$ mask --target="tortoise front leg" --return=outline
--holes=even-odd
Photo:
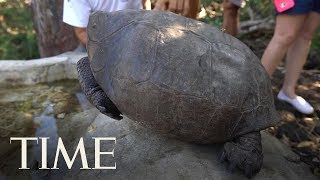
[[[77,64],[77,68],[79,79],[79,80],[81,87],[89,101],[102,113],[114,119],[118,120],[122,119],[121,113],[111,100],[108,97],[96,81],[93,75],[90,67],[90,63],[88,57],[83,57],[85,58],[80,59]]]
[[[230,170],[234,170],[237,167],[243,171],[248,178],[250,178],[255,174],[259,172],[262,166],[263,158],[261,140],[261,136],[260,132],[253,132],[241,136],[234,139],[230,142],[226,142],[224,145],[224,150],[222,154],[221,158],[224,162],[225,159],[229,164]]]

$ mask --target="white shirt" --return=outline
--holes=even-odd
[[[83,28],[87,27],[89,16],[92,12],[97,11],[105,11],[109,12],[121,10],[126,9],[141,9],[142,5],[141,0],[64,0],[63,17],[63,22],[73,26]]]

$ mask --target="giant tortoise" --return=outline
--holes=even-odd
[[[145,127],[168,136],[195,143],[225,143],[221,157],[228,162],[231,168],[237,167],[244,171],[246,175],[250,177],[261,169],[263,157],[261,143],[260,130],[276,124],[279,119],[274,105],[270,82],[267,73],[254,53],[245,45],[235,38],[219,30],[204,23],[167,12],[136,10],[125,10],[111,13],[101,12],[96,12],[91,15],[87,29],[88,35],[88,41],[87,45],[88,57],[81,59],[78,63],[79,80],[88,99],[103,113],[115,119],[122,119],[121,113]]]

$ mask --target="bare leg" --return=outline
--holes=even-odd
[[[271,77],[276,68],[280,62],[284,57],[289,47],[293,42],[296,38],[302,27],[307,16],[308,15],[287,15],[283,14],[285,15],[278,15],[276,19],[276,25],[274,35],[264,53],[261,61],[263,65],[267,71],[270,77]]]
[[[238,34],[239,26],[239,7],[235,5],[228,0],[224,0],[223,3],[224,10],[223,19],[223,27],[225,30],[225,32],[231,35],[235,36]]]
[[[307,56],[309,52],[312,38],[314,34],[319,26],[320,22],[320,14],[315,12],[310,12],[312,13],[309,13],[301,30],[297,38],[293,43],[288,50],[286,60],[286,71],[284,83],[282,89],[285,94],[289,97],[294,99],[297,95],[295,93],[295,87],[301,71],[305,62],[306,62]]]
[[[188,15],[185,16],[191,18],[196,19],[199,12],[200,6],[200,0],[194,0],[190,1],[190,14]]]
[[[260,132],[253,132],[241,136],[234,139],[230,142],[226,142],[224,146],[224,150],[221,158],[224,160],[228,161],[231,170],[235,169],[237,167],[243,171],[244,171],[245,175],[250,178],[251,177],[255,174],[259,172],[262,166],[263,158],[261,140],[261,136]]]

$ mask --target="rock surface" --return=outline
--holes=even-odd
[[[60,55],[51,57],[32,60],[0,60],[0,74],[1,72],[0,81],[0,87],[12,86],[19,85],[30,85],[39,83],[50,82],[67,79],[77,79],[76,64],[78,60],[87,55],[84,53],[67,52]]]
[[[116,145],[101,145],[101,150],[109,150],[114,147],[115,153],[115,157],[108,156],[101,160],[102,164],[111,166],[116,162],[117,170],[108,170],[74,171],[66,177],[74,178],[74,174],[78,177],[94,177],[100,179],[246,179],[241,172],[230,173],[225,166],[218,161],[222,146],[220,145],[197,145],[171,139],[161,136],[134,123],[126,117],[120,121],[115,121],[101,114],[93,122],[95,130],[87,132],[84,139],[86,143],[88,163],[94,164],[94,144],[91,137],[117,137]],[[262,179],[289,179],[293,180],[297,179],[318,179],[312,174],[307,165],[301,162],[298,156],[293,153],[289,148],[267,133],[262,132],[262,140],[264,155],[264,162],[261,170],[253,179],[259,180]]]

